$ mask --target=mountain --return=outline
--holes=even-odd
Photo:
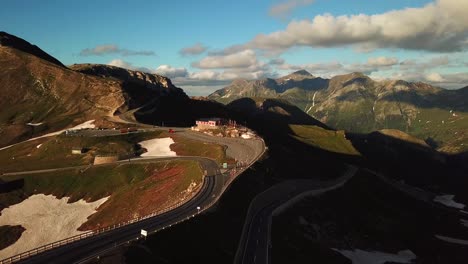
[[[427,141],[432,146],[446,152],[456,153],[468,150],[468,91],[467,87],[457,90],[447,90],[419,82],[414,83],[401,80],[389,80],[377,81],[359,72],[336,76],[329,79],[324,79],[314,76],[306,71],[301,70],[280,78],[248,81],[244,80],[237,80],[228,86],[211,94],[207,97],[225,104],[243,97],[255,97],[274,98],[286,100],[295,105],[311,116],[331,127],[358,133],[366,133],[383,129],[397,129]]]
[[[159,98],[171,96],[189,100],[182,90],[172,85],[169,79],[158,75],[132,71],[105,65],[74,65],[71,69],[66,67],[56,59],[28,42],[4,32],[0,32],[0,90],[2,94],[0,101],[0,147],[49,132],[55,131],[93,119],[97,122],[115,114],[129,113],[128,116],[133,116],[137,111],[140,117],[153,110]],[[140,113],[145,106],[146,112]]]
[[[15,36],[2,31],[0,31],[0,46],[11,47],[26,53],[28,53],[62,67],[66,67],[62,63],[53,57],[48,54],[38,47],[22,39]]]

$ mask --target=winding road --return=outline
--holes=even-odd
[[[222,176],[219,172],[218,166],[216,162],[212,160],[204,158],[189,158],[192,160],[197,160],[208,173],[205,177],[201,189],[195,196],[185,203],[168,212],[158,215],[112,230],[62,246],[33,256],[21,261],[23,263],[78,263],[86,261],[96,257],[113,248],[131,241],[141,238],[140,229],[146,230],[150,234],[190,218],[199,213],[210,205],[221,193],[222,185],[217,184],[218,181],[223,181]],[[201,208],[199,211],[197,207]]]
[[[31,252],[27,255],[17,256],[0,261],[0,263],[10,263],[19,261],[23,263],[83,263],[97,257],[118,246],[142,238],[140,233],[143,228],[150,234],[188,219],[206,210],[217,202],[229,183],[246,168],[236,171],[235,175],[226,176],[222,174],[216,161],[203,157],[152,157],[132,159],[131,163],[150,162],[155,161],[181,159],[198,161],[206,172],[201,189],[194,197],[171,210],[139,221],[87,237],[41,252]],[[213,137],[204,134],[183,129],[177,129],[178,133],[188,138],[225,145],[227,155],[244,162],[250,166],[264,154],[265,146],[262,140],[245,140]],[[5,175],[18,175],[63,170],[74,168],[86,168],[90,165],[34,171],[5,173]],[[129,163],[126,160],[118,163]]]
[[[347,169],[342,176],[333,181],[321,182],[314,180],[289,180],[274,186],[261,193],[254,198],[250,204],[235,258],[235,263],[261,263],[266,264],[270,263],[270,256],[269,251],[272,246],[271,241],[271,235],[272,217],[307,196],[318,195],[340,187],[355,175],[358,169],[354,166],[348,165]]]

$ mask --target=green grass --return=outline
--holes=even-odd
[[[456,112],[457,116],[453,116],[448,110],[433,108],[435,109],[422,109],[418,114],[414,123],[411,127],[409,133],[424,140],[428,138],[434,139],[442,150],[451,153],[468,151],[468,113]]]
[[[132,133],[114,136],[98,137],[91,137],[69,136],[61,135],[22,143],[4,150],[0,151],[0,167],[2,172],[7,172],[33,170],[65,167],[91,164],[95,155],[100,154],[125,154],[138,152],[139,148],[136,144],[141,141],[153,138],[159,137],[161,131],[154,132]],[[78,147],[90,149],[87,153],[82,155],[75,155],[70,153],[73,147]],[[37,148],[38,144],[42,144],[41,148]]]
[[[83,199],[89,202],[95,201],[105,197],[111,196],[102,210],[92,216],[91,221],[85,225],[85,229],[93,228],[105,225],[114,224],[131,219],[135,214],[144,215],[161,208],[163,205],[172,203],[177,200],[181,192],[186,189],[193,182],[201,184],[203,176],[200,166],[197,161],[182,160],[180,161],[160,161],[148,163],[128,163],[99,166],[93,166],[81,173],[79,169],[71,169],[64,171],[25,175],[3,176],[2,180],[8,181],[18,179],[24,179],[24,187],[18,190],[0,194],[0,210],[11,205],[19,203],[31,195],[42,193],[47,195],[52,194],[58,198],[70,197],[69,202],[73,202]],[[145,204],[152,199],[158,201],[151,204]]]
[[[294,137],[299,140],[314,147],[316,147],[328,151],[336,153],[351,155],[360,155],[360,153],[355,149],[350,141],[345,138],[344,131],[337,131],[327,130],[316,126],[294,125],[290,125],[291,130],[295,133]]]
[[[219,163],[229,162],[230,160],[226,155],[225,147],[217,144],[209,143],[188,139],[181,136],[174,135],[170,137],[172,137],[176,144],[171,145],[171,150],[175,151],[178,155],[185,156],[201,156],[210,158],[215,160]]]

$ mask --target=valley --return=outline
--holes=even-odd
[[[450,90],[422,82],[387,78],[374,79],[359,71],[323,78],[296,67],[293,72],[282,77],[278,74],[231,79],[226,69],[216,86],[225,86],[207,96],[190,96],[177,85],[213,76],[209,59],[191,65],[207,70],[202,77],[176,68],[160,67],[173,70],[164,76],[157,71],[132,66],[121,61],[106,64],[78,62],[67,66],[33,44],[6,32],[0,32],[0,217],[0,263],[369,263],[466,263],[468,184],[468,130],[467,87]],[[152,52],[138,52],[110,45],[81,52],[92,54],[104,49],[123,56],[143,56]],[[221,55],[212,50],[209,58],[233,58],[242,65],[244,56],[251,56],[253,51]],[[272,67],[274,60],[258,67]]]

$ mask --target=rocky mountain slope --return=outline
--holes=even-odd
[[[323,79],[312,75],[306,71],[302,70],[277,79],[249,80],[236,80],[230,85],[211,94],[209,98],[224,103],[228,103],[236,99],[244,97],[252,97],[277,98],[286,100],[297,106],[308,114],[332,127],[353,132],[364,133],[382,129],[396,129],[404,131],[425,140],[433,146],[447,152],[460,152],[468,150],[468,89],[447,90],[422,83],[413,83],[400,80],[394,80],[376,81],[361,73],[354,73],[336,76],[329,79]]]
[[[71,69],[66,67],[60,62],[37,47],[21,39],[4,32],[0,32],[0,90],[2,94],[0,100],[0,147],[51,131],[55,131],[92,119],[99,120],[106,116],[111,116],[117,113],[127,113],[134,114],[145,106],[147,111],[154,110],[156,102],[160,97],[169,96],[188,98],[182,90],[172,85],[169,79],[162,76],[127,70],[104,65],[75,65]]]

